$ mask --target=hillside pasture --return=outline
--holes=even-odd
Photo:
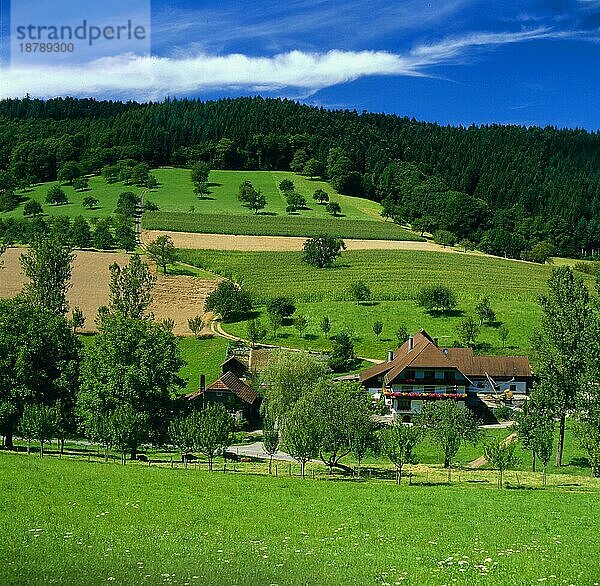
[[[390,482],[344,482],[278,477],[139,466],[78,462],[33,456],[2,454],[0,458],[0,519],[5,532],[0,549],[0,584],[82,583],[275,584],[528,584],[539,583],[592,584],[597,578],[597,516],[600,494],[594,489],[494,490],[491,482],[447,486],[443,484],[397,486]]]
[[[151,190],[117,183],[109,184],[100,176],[90,176],[88,191],[76,192],[71,185],[62,185],[69,203],[62,205],[50,205],[45,202],[47,191],[56,182],[39,184],[29,190],[19,192],[22,202],[14,211],[1,213],[0,217],[22,217],[24,205],[29,199],[37,201],[42,205],[45,215],[74,217],[80,215],[90,219],[110,216],[116,210],[119,193],[131,191],[137,194],[146,191],[145,198],[159,205],[160,211],[145,213],[144,226],[150,229],[208,233],[290,236],[310,236],[321,232],[340,237],[395,239],[400,240],[422,240],[416,235],[380,218],[380,204],[366,199],[338,194],[325,182],[312,180],[289,172],[265,171],[236,171],[214,170],[209,175],[209,194],[203,198],[195,196],[189,168],[159,168],[151,171],[159,181],[159,188]],[[237,198],[239,186],[245,180],[251,181],[256,189],[261,189],[267,200],[267,207],[258,215],[241,205]],[[291,215],[286,212],[286,200],[278,185],[284,178],[293,181],[298,192],[305,196],[308,206]],[[322,189],[342,207],[342,215],[334,218],[329,215],[324,206],[314,201],[312,195],[316,189]],[[98,206],[91,209],[82,206],[85,196],[91,196],[99,200]]]
[[[546,291],[551,266],[473,255],[445,254],[433,252],[393,251],[357,251],[345,252],[334,268],[321,270],[301,263],[301,252],[229,252],[180,250],[180,260],[241,282],[255,294],[260,314],[265,317],[263,304],[267,299],[280,295],[290,295],[298,304],[298,313],[308,316],[309,326],[301,339],[290,322],[281,329],[277,337],[269,336],[268,342],[298,347],[329,349],[332,342],[318,330],[321,318],[327,314],[333,324],[332,334],[349,327],[356,335],[355,347],[360,356],[383,359],[387,350],[397,346],[395,333],[403,325],[411,332],[424,328],[444,344],[452,345],[456,339],[455,327],[462,317],[473,314],[475,306],[482,297],[488,296],[496,315],[496,323],[482,326],[479,341],[481,351],[496,353],[530,353],[530,339],[540,315],[537,297]],[[458,296],[458,308],[446,315],[431,314],[416,305],[415,297],[421,286],[440,283],[450,286]],[[370,303],[358,305],[352,299],[348,290],[351,282],[363,280],[374,293]],[[241,337],[245,335],[246,323],[238,322],[223,325],[226,330]],[[501,322],[511,331],[505,349],[502,346],[496,331]],[[381,320],[384,325],[383,333],[378,340],[370,328],[375,320]]]

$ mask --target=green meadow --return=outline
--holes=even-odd
[[[180,250],[180,258],[183,262],[210,270],[238,281],[255,294],[258,309],[252,317],[262,316],[266,324],[264,301],[278,295],[289,295],[295,299],[299,313],[308,316],[309,325],[301,338],[291,324],[284,325],[274,338],[271,332],[267,342],[306,348],[327,349],[331,347],[330,339],[321,333],[319,326],[322,316],[328,316],[333,325],[331,334],[350,327],[356,335],[355,347],[358,354],[365,357],[384,359],[387,350],[396,347],[395,331],[402,325],[412,332],[422,328],[440,339],[443,344],[452,345],[456,338],[455,326],[463,317],[473,314],[475,306],[482,297],[488,296],[496,315],[496,322],[481,327],[479,341],[481,351],[496,353],[530,353],[530,338],[541,315],[537,299],[546,289],[551,266],[473,255],[415,251],[345,251],[333,269],[318,269],[301,263],[301,252],[232,252]],[[447,315],[434,315],[417,306],[414,298],[421,286],[438,283],[450,286],[458,296],[458,307]],[[348,290],[351,282],[363,280],[373,292],[372,302],[359,305],[352,301]],[[246,331],[246,322],[224,323],[225,330],[243,337]],[[497,329],[501,322],[506,325],[510,331],[506,347],[502,348]],[[372,331],[372,323],[381,320],[385,326],[379,340]]]
[[[597,529],[599,498],[598,488],[558,486],[544,490],[518,489],[495,490],[491,481],[447,485],[439,482],[397,486],[391,481],[348,481],[300,479],[281,474],[278,478],[233,472],[214,472],[116,464],[10,454],[0,456],[0,518],[4,534],[0,550],[0,584],[162,583],[177,584],[470,584],[592,584],[598,580],[597,555],[600,544]]]
[[[159,205],[160,211],[145,213],[144,226],[149,229],[236,234],[293,236],[309,236],[323,232],[340,237],[396,239],[401,240],[420,240],[419,236],[389,222],[384,222],[380,215],[380,205],[370,200],[338,194],[326,182],[313,180],[289,172],[212,170],[209,179],[209,194],[201,199],[194,195],[189,169],[177,168],[159,168],[152,171],[160,183],[159,188],[146,192],[146,198]],[[55,206],[44,203],[50,183],[39,184],[27,192],[21,192],[22,202],[15,210],[0,214],[0,217],[21,217],[26,199],[32,199],[41,203],[47,216],[83,216],[87,218],[107,217],[115,211],[119,194],[125,191],[142,192],[142,188],[117,183],[109,184],[100,176],[92,176],[89,181],[89,190],[77,193],[70,185],[62,186],[68,198],[69,204]],[[259,214],[255,214],[241,205],[237,198],[239,184],[248,179],[266,195],[267,207]],[[285,213],[286,201],[277,185],[284,179],[293,180],[297,191],[307,198],[307,207],[294,214]],[[325,207],[311,199],[315,189],[324,189],[342,208],[342,216],[334,218],[327,213]],[[99,200],[97,208],[88,209],[83,206],[83,199],[89,195]]]

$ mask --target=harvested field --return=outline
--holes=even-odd
[[[228,251],[268,252],[301,251],[306,238],[302,237],[260,236],[208,234],[155,230],[146,230],[143,234],[143,241],[147,243],[164,234],[169,234],[177,248]],[[431,242],[379,240],[344,239],[348,250],[399,250],[449,252],[465,254],[458,249],[450,247],[446,248]]]
[[[82,332],[92,332],[96,330],[94,320],[99,306],[108,304],[109,284],[109,266],[115,262],[121,265],[127,264],[129,255],[122,253],[76,251],[76,258],[73,265],[72,286],[68,293],[70,307],[80,306],[87,319]],[[204,300],[219,280],[205,280],[187,276],[175,276],[158,274],[153,294],[153,301],[151,309],[157,320],[173,319],[175,323],[174,331],[176,335],[190,335],[187,320],[203,312]],[[22,274],[19,259],[24,249],[9,248],[3,257],[4,267],[0,273],[0,297],[7,298],[15,296],[22,288],[26,281],[26,277]]]

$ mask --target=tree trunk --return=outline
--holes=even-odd
[[[213,470],[213,461],[212,457],[209,457],[209,471],[212,472]]]
[[[305,463],[303,460],[301,463],[301,476],[303,480],[305,477]]]
[[[60,441],[60,454],[62,455],[64,452],[64,448],[65,442],[64,438],[61,438]]]
[[[544,466],[542,475],[543,485],[544,486],[546,486],[547,479],[546,478],[546,466]]]
[[[560,419],[559,432],[558,443],[557,447],[556,460],[556,466],[561,468],[562,464],[562,460],[564,443],[565,431],[565,425],[566,415],[563,413]]]
[[[447,469],[448,467],[448,483],[451,483],[451,465],[449,462]]]
[[[444,463],[444,468],[449,468],[451,463],[450,458],[447,456],[445,456]]]
[[[4,439],[4,444],[6,449],[12,450],[14,449],[13,438],[13,436],[12,431],[7,431],[5,436]]]
[[[272,473],[272,459],[273,459],[272,455],[270,455],[269,462],[269,467],[268,472],[269,470],[269,475],[273,474]]]
[[[399,467],[397,470],[397,484],[399,485],[401,484],[402,476],[402,467]]]
[[[44,444],[41,440],[40,445],[40,457],[42,457],[43,459],[44,453]]]
[[[536,455],[535,451],[532,451],[532,471],[535,472],[536,472]]]
[[[27,454],[30,455],[30,444],[31,444],[30,440],[28,440],[27,445]]]
[[[137,456],[137,446],[131,448],[130,459],[132,460],[136,460]]]

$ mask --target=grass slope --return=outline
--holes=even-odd
[[[278,478],[77,462],[6,454],[0,456],[0,521],[4,530],[0,553],[0,584],[91,583],[265,584],[502,584],[563,583],[592,584],[597,578],[598,533],[596,512],[600,503],[600,494],[588,491],[546,490],[496,490],[475,485],[395,486],[391,483],[305,481],[287,477]]]
[[[189,169],[173,168],[160,168],[153,171],[161,186],[145,196],[159,205],[161,211],[146,214],[144,220],[145,228],[155,229],[254,235],[307,236],[323,232],[340,237],[396,239],[401,240],[419,240],[418,236],[390,223],[384,222],[380,216],[380,205],[369,200],[337,194],[326,182],[316,181],[288,172],[215,170],[210,173],[210,194],[202,200],[194,196]],[[45,214],[52,216],[106,217],[114,212],[119,194],[124,191],[140,192],[141,188],[120,183],[107,184],[101,176],[90,177],[90,189],[84,192],[75,192],[71,186],[62,186],[70,203],[53,207],[44,202],[50,183],[39,184],[30,191],[21,193],[23,201],[17,209],[0,215],[0,217],[22,217],[24,202],[31,198],[41,203]],[[251,180],[256,189],[261,189],[267,199],[267,208],[258,216],[241,205],[237,198],[239,186],[245,180]],[[277,185],[284,179],[293,180],[297,191],[306,197],[308,207],[291,216],[285,212],[286,202]],[[322,189],[329,193],[331,200],[341,204],[343,217],[332,218],[322,206],[311,199],[315,189]],[[99,199],[98,208],[89,210],[82,206],[83,199],[89,195]]]
[[[507,348],[503,350],[495,327],[482,326],[479,341],[486,352],[506,353],[529,352],[531,334],[541,314],[536,298],[546,290],[551,267],[481,256],[415,251],[354,251],[344,253],[335,268],[321,270],[302,264],[301,253],[181,251],[180,256],[184,262],[209,269],[239,281],[255,293],[258,303],[276,295],[290,295],[298,303],[298,312],[309,317],[309,327],[301,339],[291,325],[284,326],[276,339],[271,337],[269,341],[287,345],[320,349],[330,348],[331,343],[319,331],[320,319],[326,315],[333,321],[333,333],[351,326],[357,335],[356,349],[360,355],[384,359],[386,351],[396,346],[395,333],[401,324],[413,333],[422,327],[449,346],[456,340],[455,326],[464,316],[472,314],[479,299],[487,295],[497,315],[497,324],[504,323],[510,330]],[[417,306],[413,298],[422,286],[436,283],[448,285],[456,292],[459,302],[458,309],[447,316],[433,316]],[[356,280],[364,280],[373,291],[373,303],[359,306],[349,299],[348,286]],[[227,330],[241,336],[245,335],[245,322],[224,325]],[[384,330],[379,341],[370,328],[376,319],[384,322]],[[257,309],[264,316],[264,306]]]

